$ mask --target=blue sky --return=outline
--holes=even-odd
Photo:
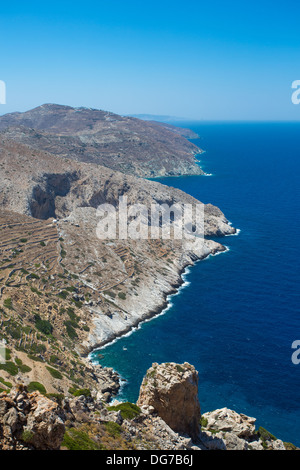
[[[13,111],[23,111],[42,104],[51,102],[76,106],[88,106],[112,111],[121,114],[145,113],[170,115],[203,120],[300,120],[300,106],[291,104],[292,82],[300,78],[300,5],[294,1],[276,2],[263,0],[250,2],[234,1],[191,1],[165,0],[141,1],[131,0],[65,1],[16,1],[0,5],[0,32],[1,48],[0,77],[7,85],[7,103],[0,106],[0,114]]]

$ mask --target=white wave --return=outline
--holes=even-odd
[[[241,229],[236,229],[236,232],[232,234],[227,234],[224,236],[238,236],[241,231]],[[231,222],[230,225],[232,225]]]

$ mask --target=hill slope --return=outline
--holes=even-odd
[[[6,137],[39,149],[45,150],[62,157],[66,157],[79,161],[89,162],[101,165],[130,174],[142,177],[172,176],[203,173],[194,156],[202,152],[198,147],[186,139],[183,135],[192,135],[176,127],[166,126],[129,117],[123,117],[106,111],[84,108],[75,108],[52,104],[46,104],[24,113],[12,113],[0,117],[0,129]]]

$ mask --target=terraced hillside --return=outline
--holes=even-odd
[[[1,285],[0,296],[0,337],[6,341],[8,352],[8,363],[0,365],[0,374],[2,381],[0,388],[6,388],[5,383],[13,383],[21,379],[26,383],[42,383],[48,392],[68,392],[69,388],[87,387],[98,382],[99,392],[105,381],[105,389],[111,381],[107,375],[103,378],[100,370],[98,379],[87,363],[79,358],[80,345],[88,333],[89,314],[82,306],[86,304],[99,301],[93,290],[78,281],[78,276],[70,274],[63,266],[64,252],[56,224],[53,220],[45,221],[6,211],[0,211],[0,281]]]

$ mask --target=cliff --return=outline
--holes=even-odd
[[[126,450],[130,451],[149,450],[186,450],[190,451],[213,450],[297,450],[292,444],[282,442],[263,428],[255,429],[255,419],[225,408],[200,415],[200,407],[198,397],[198,372],[188,363],[181,364],[155,364],[148,370],[141,386],[138,404],[117,402],[108,405],[96,394],[91,394],[89,390],[78,390],[76,396],[66,397],[61,394],[47,396],[39,391],[31,392],[21,384],[7,392],[0,393],[0,450]]]

